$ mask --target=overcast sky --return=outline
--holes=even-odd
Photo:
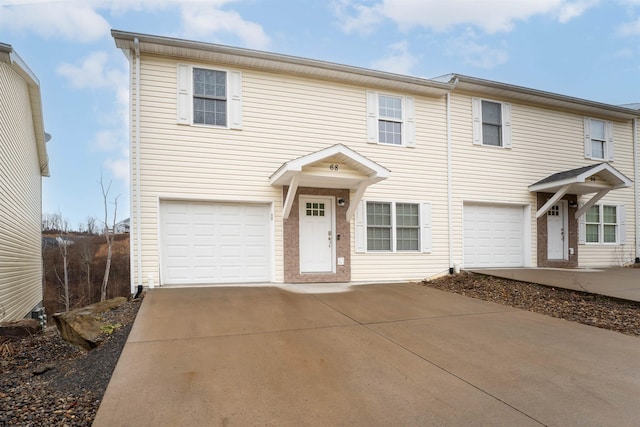
[[[99,182],[101,171],[106,183],[112,182],[110,200],[119,195],[118,220],[129,217],[128,164],[128,94],[127,61],[110,36],[110,29],[161,35],[263,50],[422,77],[434,77],[453,72],[613,104],[640,102],[640,0],[300,0],[210,0],[190,1],[168,0],[0,0],[0,42],[11,44],[40,79],[46,131],[54,136],[48,144],[51,178],[44,178],[43,213],[60,212],[75,229],[90,216],[102,218],[103,208]]]

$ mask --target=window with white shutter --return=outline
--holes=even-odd
[[[473,138],[473,144],[506,148],[512,148],[511,135],[511,104],[502,102],[493,101],[477,98],[472,98],[472,116]]]
[[[185,64],[178,64],[177,69],[177,123],[189,125],[193,124],[238,129],[242,129],[242,74],[238,71],[229,71],[196,67]]]
[[[584,117],[584,146],[585,158],[594,160],[611,161],[615,160],[614,159],[613,122],[598,119],[588,118]]]
[[[415,147],[415,98],[368,91],[367,92],[367,142],[400,146]]]

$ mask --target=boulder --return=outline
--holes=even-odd
[[[33,319],[22,319],[18,320],[5,322],[0,323],[0,336],[22,337],[32,335],[37,333],[41,331],[41,325],[37,320]]]
[[[101,328],[109,323],[100,314],[118,307],[128,300],[124,296],[111,299],[67,312],[57,313],[52,316],[63,339],[86,350],[90,350],[98,346],[103,331]]]

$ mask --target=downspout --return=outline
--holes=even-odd
[[[638,142],[638,118],[633,118],[633,129],[632,136],[633,134],[634,157],[634,168],[635,210],[635,221],[634,225],[635,233],[635,263],[640,263],[640,189],[640,185],[639,181],[640,177],[640,163]]]
[[[451,101],[450,96],[450,91],[446,95],[446,127],[447,149],[447,198],[448,208],[447,206],[448,214],[448,236],[449,258],[449,273],[452,274],[456,271],[453,261],[453,219],[452,204],[453,206],[452,197],[452,157],[451,134],[450,105]]]
[[[142,286],[142,262],[141,239],[141,202],[140,198],[141,186],[140,182],[141,172],[140,174],[141,162],[140,155],[141,151],[140,144],[141,141],[140,134],[140,54],[139,39],[136,37],[134,40],[136,71],[135,69],[135,78],[136,82],[135,86],[135,132],[136,154],[136,169],[135,173],[136,185],[136,237],[137,281],[138,287]]]

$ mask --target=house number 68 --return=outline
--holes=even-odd
[[[333,171],[337,171],[339,169],[339,165],[337,164],[330,164],[329,169]]]

